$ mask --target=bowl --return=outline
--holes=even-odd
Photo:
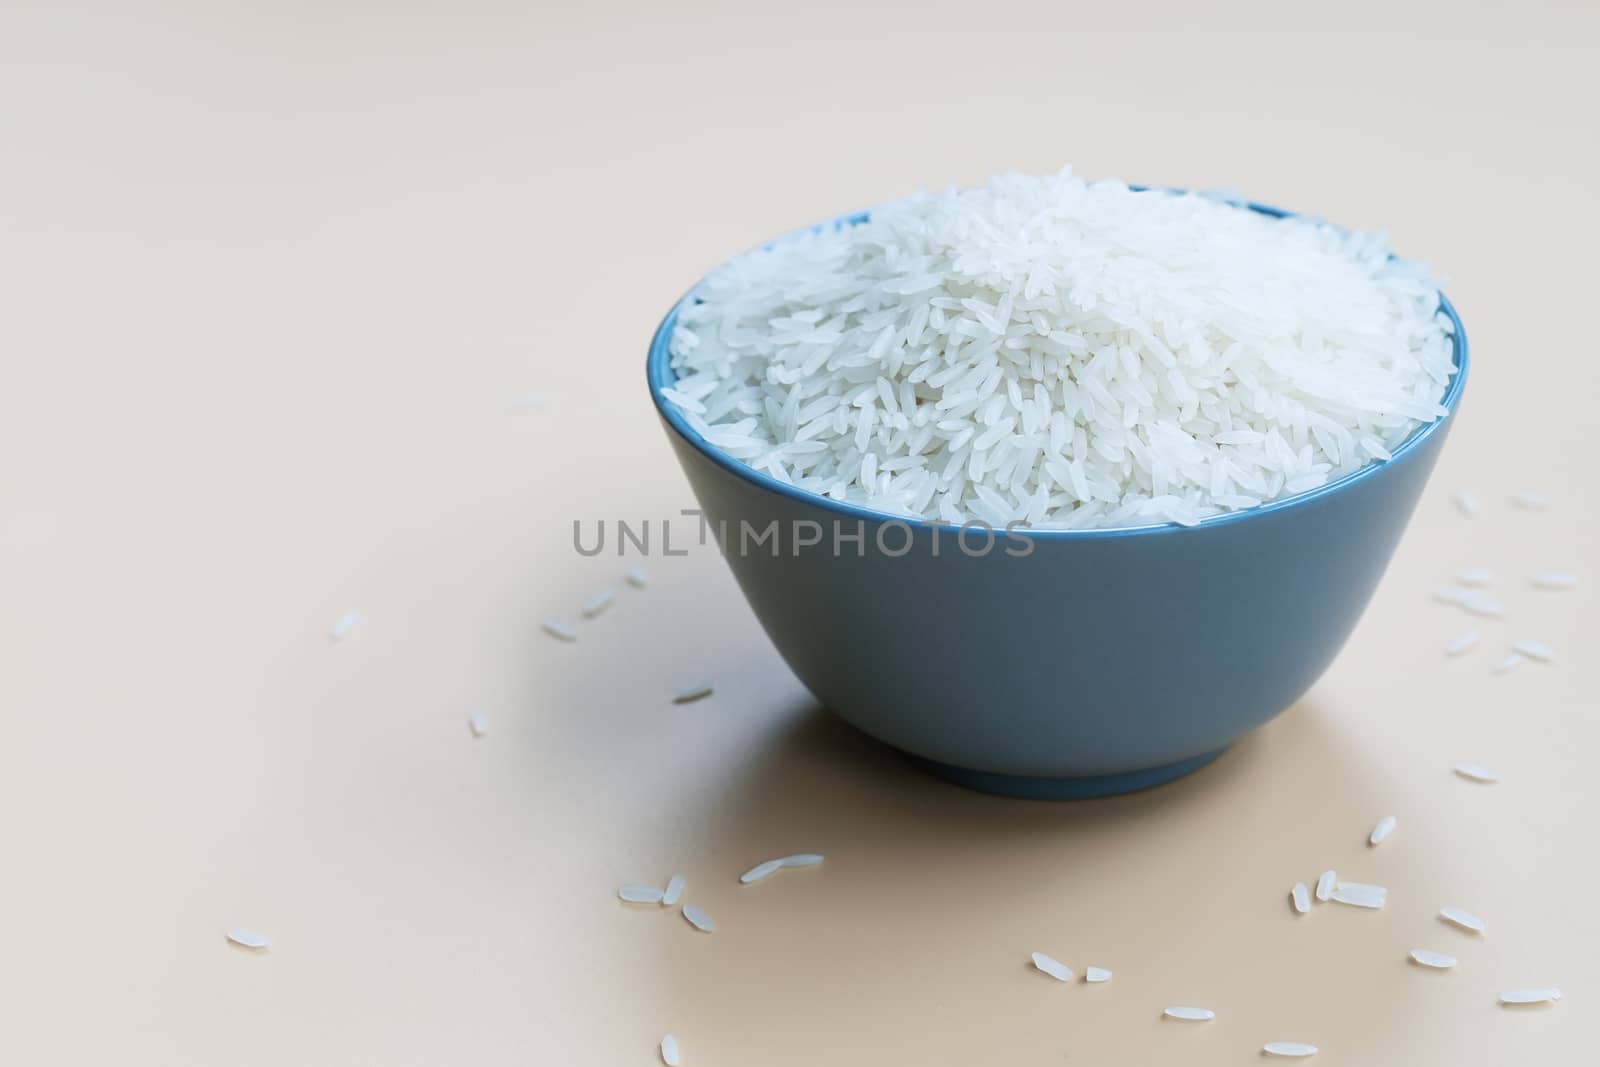
[[[1391,455],[1315,489],[1193,525],[1035,532],[947,526],[821,497],[756,471],[706,442],[660,391],[674,381],[667,348],[680,310],[692,291],[661,320],[646,359],[649,388],[667,436],[743,594],[786,664],[826,709],[947,779],[982,791],[1047,800],[1107,795],[1158,785],[1206,765],[1236,739],[1293,705],[1325,671],[1354,629],[1388,564],[1455,418],[1467,376],[1467,337],[1452,305],[1440,298],[1453,327],[1456,369],[1442,402],[1449,414],[1414,431]],[[868,217],[858,212],[822,225],[854,225]],[[1288,212],[1251,203],[1249,209],[1280,217]]]

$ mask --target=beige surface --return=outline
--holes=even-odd
[[[1593,471],[1581,457],[1598,380],[1593,339],[1595,8],[1518,3],[1514,14],[1271,4],[1223,15],[1168,1],[1075,15],[1059,2],[694,8],[638,2],[625,9],[338,4],[170,6],[7,3],[0,15],[0,1057],[7,1064],[651,1064],[662,1032],[679,1034],[686,1064],[1251,1063],[1267,1039],[1314,1041],[1323,1065],[1577,1063],[1600,997],[1600,923],[1592,896],[1597,727],[1590,642],[1600,573]],[[574,556],[571,520],[659,517],[691,502],[642,389],[643,345],[662,310],[709,263],[763,236],[912,189],[1070,161],[1087,175],[1229,187],[1355,225],[1391,227],[1396,245],[1448,273],[1477,356],[1463,419],[1382,591],[1344,656],[1304,703],[1190,780],[1149,794],[1066,807],[994,800],[935,783],[816,711],[768,646],[715,555],[650,561],[656,579],[562,646],[537,628],[619,578],[620,562]],[[1327,906],[1296,920],[1285,893],[1327,866],[1392,888],[1382,913]],[[663,910],[618,905],[615,886],[677,871],[721,927],[707,938]],[[1494,568],[1510,620],[1473,623],[1427,594],[1469,566]],[[1060,987],[1026,970],[1030,950],[1116,970],[1110,985]],[[754,861],[795,849],[826,852],[826,865],[742,889],[734,877]],[[1491,678],[1495,654],[1524,634],[1553,642],[1566,659]],[[1503,1011],[1500,989],[1553,982],[1568,994],[1554,1010]],[[1522,578],[1542,566],[1583,574],[1577,593],[1535,594]],[[1434,920],[1446,903],[1480,912],[1491,931],[1475,941]],[[1458,953],[1455,973],[1424,973],[1404,960],[1419,945]],[[1504,785],[1472,787],[1449,772],[1463,758],[1502,768]],[[254,957],[223,941],[230,924],[263,929],[275,945]],[[1552,494],[1548,513],[1513,512],[1506,494],[1527,486]],[[1216,1009],[1203,1027],[1158,1021],[1170,1002]],[[1485,646],[1453,663],[1439,649],[1474,624]],[[674,708],[669,692],[708,676],[713,699]],[[1485,514],[1467,521],[1448,503],[1457,486],[1478,491]],[[1400,829],[1376,852],[1363,836],[1389,812]],[[327,630],[351,606],[365,618],[343,644]],[[541,414],[505,413],[529,389],[549,398]],[[464,720],[476,708],[492,729],[475,742]]]

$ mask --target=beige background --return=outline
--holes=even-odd
[[[994,3],[589,5],[8,3],[0,13],[0,1057],[7,1064],[650,1064],[663,1031],[680,1035],[686,1064],[1253,1063],[1264,1040],[1314,1041],[1323,1065],[1580,1063],[1600,989],[1600,911],[1593,902],[1597,727],[1591,657],[1598,512],[1587,449],[1597,377],[1593,334],[1598,13],[1591,4],[1261,5]],[[819,712],[775,657],[715,555],[650,561],[654,579],[562,646],[537,629],[618,580],[623,563],[573,554],[571,520],[661,517],[691,503],[642,387],[644,343],[668,303],[719,257],[794,226],[932,185],[1071,163],[1089,176],[1241,189],[1264,200],[1375,228],[1448,275],[1476,352],[1464,415],[1381,593],[1339,663],[1303,703],[1194,778],[1144,795],[1066,806],[995,800],[935,783]],[[1284,894],[1328,865],[1392,889],[1382,913],[1327,906],[1297,920]],[[615,886],[677,871],[722,928],[707,938],[663,910],[620,906]],[[1510,619],[1476,624],[1428,594],[1470,566],[1493,567]],[[1031,949],[1116,970],[1110,985],[1058,987],[1025,968]],[[825,867],[741,889],[734,877],[757,860],[798,849],[826,852]],[[1493,678],[1489,664],[1522,635],[1555,643],[1565,660]],[[1552,1009],[1501,1010],[1500,989],[1556,983],[1568,996]],[[1435,921],[1446,903],[1480,912],[1491,928],[1478,942]],[[1578,570],[1587,584],[1566,595],[1528,589],[1537,568]],[[1428,974],[1404,962],[1412,946],[1457,952],[1457,971]],[[1473,787],[1449,773],[1464,758],[1501,768],[1502,786]],[[275,944],[256,956],[225,943],[227,926],[259,927]],[[1204,1027],[1158,1021],[1170,1002],[1216,1009]],[[1485,645],[1450,663],[1440,647],[1475,624]],[[706,676],[716,696],[676,708],[669,693]],[[1521,487],[1552,495],[1543,515],[1509,508]],[[1401,828],[1376,852],[1363,836],[1387,812]],[[328,627],[352,606],[365,620],[339,645]],[[1485,501],[1474,521],[1448,502],[1464,486]],[[474,708],[491,721],[480,741],[464,725]]]

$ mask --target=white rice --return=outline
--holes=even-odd
[[[545,632],[561,640],[571,642],[576,641],[578,637],[576,629],[568,623],[552,618],[547,618],[542,621],[541,625]]]
[[[1031,956],[1032,962],[1037,970],[1061,982],[1070,982],[1074,976],[1071,969],[1049,955],[1039,952],[1033,952]]]
[[[1463,591],[1457,600],[1458,604],[1472,614],[1487,618],[1502,618],[1505,613],[1504,606],[1498,599],[1480,594]]]
[[[681,874],[673,874],[669,880],[665,889],[661,902],[663,906],[671,907],[677,904],[685,887],[685,880]]]
[[[645,885],[632,884],[622,886],[618,891],[618,897],[623,901],[629,903],[654,904],[662,901],[664,893],[660,888]]]
[[[1087,966],[1085,973],[1085,981],[1089,983],[1093,983],[1097,984],[1109,981],[1113,976],[1113,971],[1093,966]]]
[[[1456,582],[1460,585],[1474,587],[1484,587],[1492,584],[1493,576],[1491,571],[1479,568],[1470,570],[1457,575]]]
[[[1568,590],[1576,587],[1578,580],[1577,575],[1565,572],[1541,572],[1533,575],[1530,580],[1531,584],[1536,588],[1547,590]]]
[[[1460,656],[1473,648],[1479,643],[1480,635],[1475,629],[1463,633],[1450,641],[1445,647],[1445,655],[1452,657]]]
[[[1215,1018],[1215,1012],[1208,1009],[1184,1006],[1170,1006],[1165,1008],[1163,1014],[1170,1018],[1187,1021],[1207,1021]]]
[[[1457,775],[1474,781],[1485,783],[1497,783],[1501,780],[1501,776],[1498,772],[1474,763],[1464,762],[1455,765],[1454,770]]]
[[[1485,925],[1482,920],[1473,914],[1462,909],[1451,907],[1444,907],[1440,913],[1441,918],[1454,925],[1468,931],[1481,934],[1485,929]]]
[[[691,925],[702,932],[711,933],[715,931],[715,924],[705,912],[694,904],[685,904],[682,909],[682,915]]]
[[[714,690],[710,683],[702,683],[687,687],[676,692],[672,698],[674,704],[682,704],[696,701],[711,696]]]
[[[481,737],[485,735],[488,729],[488,724],[485,716],[480,713],[475,713],[469,716],[468,721],[469,729],[474,737]]]
[[[594,618],[611,605],[615,596],[614,590],[607,589],[597,594],[583,605],[580,613],[586,618]]]
[[[361,612],[357,610],[349,610],[340,616],[333,625],[330,635],[333,640],[338,641],[345,638],[361,620],[362,616]]]
[[[1268,1055],[1286,1057],[1305,1057],[1314,1055],[1319,1051],[1316,1046],[1298,1042],[1269,1042],[1263,1046],[1263,1052]]]
[[[645,589],[649,583],[649,574],[642,566],[635,566],[630,568],[625,572],[624,579],[629,585],[637,589]]]
[[[1297,914],[1306,914],[1310,909],[1310,896],[1307,886],[1303,883],[1297,881],[1292,888],[1290,896],[1293,909]]]
[[[1457,508],[1465,515],[1469,517],[1476,516],[1481,508],[1476,497],[1469,492],[1463,490],[1456,493],[1454,499]]]
[[[1512,501],[1516,506],[1525,510],[1541,511],[1547,508],[1550,502],[1548,497],[1538,493],[1529,491],[1522,491],[1512,495]]]
[[[1513,651],[1527,658],[1544,662],[1554,662],[1557,658],[1557,653],[1551,646],[1544,642],[1530,639],[1524,639],[1516,642],[1512,645]]]
[[[1390,836],[1397,824],[1397,817],[1390,815],[1380,819],[1371,832],[1368,839],[1369,845],[1376,846],[1380,844]]]
[[[711,446],[803,490],[892,512],[934,519],[1078,528],[1183,523],[1309,490],[1384,458],[1416,428],[1445,414],[1439,400],[1456,368],[1436,284],[1418,264],[1391,258],[1382,239],[1301,219],[1279,220],[1204,196],[1132,191],[1120,182],[1086,183],[1065,173],[1048,177],[1003,176],[981,188],[918,196],[878,209],[861,225],[823,227],[737,258],[710,274],[683,308],[670,344],[676,383],[663,393]]]
[[[1348,905],[1372,909],[1381,909],[1386,901],[1386,891],[1384,887],[1359,883],[1341,882],[1335,886],[1330,895],[1331,900]]]
[[[1507,674],[1525,661],[1523,656],[1514,652],[1501,659],[1492,669],[1493,674]]]
[[[1436,969],[1449,969],[1454,967],[1458,962],[1455,957],[1442,953],[1424,949],[1412,949],[1409,955],[1411,960],[1421,966]]]
[[[1555,1002],[1562,998],[1561,991],[1556,987],[1522,989],[1505,992],[1500,995],[1500,1003],[1507,1005],[1518,1005]]]
[[[778,859],[765,861],[746,871],[740,877],[741,884],[752,884],[762,880],[774,873],[784,866],[783,861]]]
[[[1318,879],[1315,890],[1315,899],[1320,902],[1327,902],[1331,897],[1332,892],[1337,884],[1337,875],[1335,870],[1330,869],[1323,872]]]
[[[660,1040],[660,1052],[661,1058],[666,1067],[679,1067],[680,1061],[680,1051],[678,1041],[674,1035],[669,1033]]]
[[[820,854],[794,854],[782,858],[779,862],[786,868],[797,868],[814,866],[823,863],[824,857]]]
[[[263,950],[270,947],[271,941],[267,935],[259,932],[243,928],[231,928],[226,931],[226,936],[229,941],[242,947],[257,950]]]

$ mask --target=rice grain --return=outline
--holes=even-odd
[[[1263,1046],[1263,1051],[1266,1055],[1285,1057],[1306,1057],[1314,1055],[1318,1052],[1318,1048],[1313,1045],[1297,1042],[1269,1042]]]
[[[1072,970],[1049,955],[1039,952],[1032,952],[1031,957],[1034,967],[1041,972],[1061,982],[1070,982],[1074,976]]]
[[[1163,1014],[1169,1018],[1185,1021],[1207,1021],[1215,1018],[1215,1012],[1208,1009],[1185,1006],[1170,1006],[1165,1008]]]
[[[1485,926],[1482,920],[1475,915],[1462,909],[1451,907],[1444,907],[1440,913],[1440,917],[1446,921],[1458,927],[1471,932],[1481,934],[1485,932]]]

